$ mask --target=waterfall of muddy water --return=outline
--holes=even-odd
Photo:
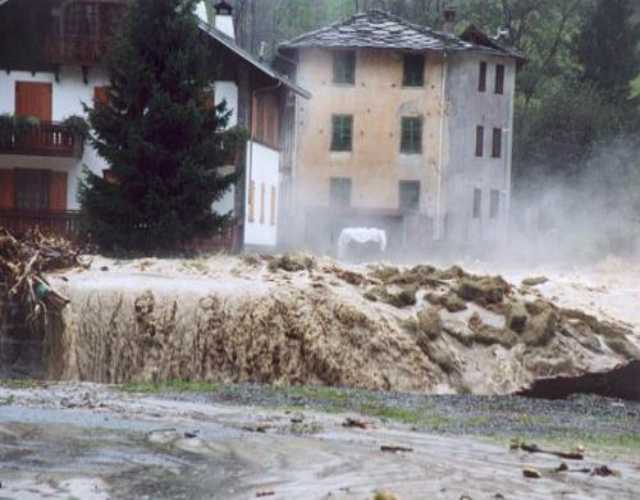
[[[46,357],[49,378],[110,383],[180,379],[243,382],[314,384],[435,393],[509,394],[523,388],[542,376],[579,376],[590,371],[607,371],[639,355],[620,328],[602,324],[587,315],[565,312],[527,292],[513,289],[501,279],[472,277],[459,271],[440,271],[424,266],[414,269],[385,268],[384,272],[362,267],[347,270],[328,260],[297,261],[219,257],[188,264],[177,261],[108,262],[109,271],[70,272],[63,277],[50,277],[53,285],[72,300],[62,315],[49,318]],[[483,303],[485,291],[493,304]]]

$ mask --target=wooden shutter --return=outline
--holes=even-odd
[[[15,82],[15,115],[21,117],[26,117],[30,116],[35,117],[44,122],[52,122],[52,86],[50,83],[28,82]]]
[[[94,103],[104,105],[108,104],[109,98],[108,100],[107,87],[103,86],[96,86],[94,89]]]
[[[14,170],[4,169],[6,170],[0,170],[0,209],[9,210],[15,208],[15,179]]]
[[[255,218],[255,180],[250,182],[249,192],[248,209],[249,209],[248,216],[248,222],[254,222]]]
[[[276,224],[276,187],[272,185],[271,189],[270,208],[270,222],[271,226],[275,226]]]
[[[264,224],[265,222],[265,184],[261,182],[260,203],[260,224]]]
[[[49,208],[53,211],[65,211],[67,208],[67,183],[68,177],[66,172],[60,172],[52,171],[50,175],[49,196]]]

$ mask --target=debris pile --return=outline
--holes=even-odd
[[[68,241],[62,238],[43,235],[38,229],[30,230],[20,241],[5,229],[0,227],[0,279],[5,285],[9,298],[16,299],[26,312],[28,324],[36,325],[45,320],[50,308],[59,311],[70,301],[54,289],[46,278],[44,274],[52,271],[74,267],[80,264],[78,259],[79,251]]]
[[[50,377],[100,382],[159,381],[172,379],[322,385],[436,393],[512,394],[548,377],[575,377],[608,371],[640,357],[633,330],[623,324],[603,322],[588,314],[558,307],[533,287],[512,285],[499,276],[475,276],[456,266],[443,270],[431,266],[399,267],[385,265],[345,266],[328,259],[299,254],[274,257],[249,256],[202,259],[195,264],[156,260],[96,263],[87,271],[49,278],[72,302],[48,329]],[[110,270],[108,276],[98,270],[107,263]]]

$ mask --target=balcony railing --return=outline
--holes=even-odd
[[[64,35],[60,36],[51,37],[46,44],[46,52],[48,62],[58,65],[73,65],[92,66],[97,64],[106,53],[109,45],[110,37],[99,37],[88,35]]]
[[[3,128],[0,132],[0,154],[11,154],[76,158],[82,158],[84,140],[69,127],[54,123],[41,123],[36,125],[28,125],[20,124],[8,129]]]
[[[75,239],[79,236],[80,228],[80,217],[78,211],[41,211],[13,209],[11,210],[0,210],[0,227],[6,228],[13,234],[17,236],[22,235],[29,230],[37,227],[45,234],[53,234],[63,236],[71,239]]]

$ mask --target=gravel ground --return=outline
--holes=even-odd
[[[584,395],[574,396],[564,400],[533,399],[515,396],[437,396],[315,387],[291,387],[285,388],[248,384],[219,386],[209,393],[164,394],[165,397],[191,401],[271,408],[303,409],[329,413],[352,412],[380,418],[391,423],[398,422],[411,425],[415,430],[446,435],[472,435],[511,438],[515,437],[547,439],[583,439],[605,445],[620,445],[625,447],[640,448],[640,403]]]

